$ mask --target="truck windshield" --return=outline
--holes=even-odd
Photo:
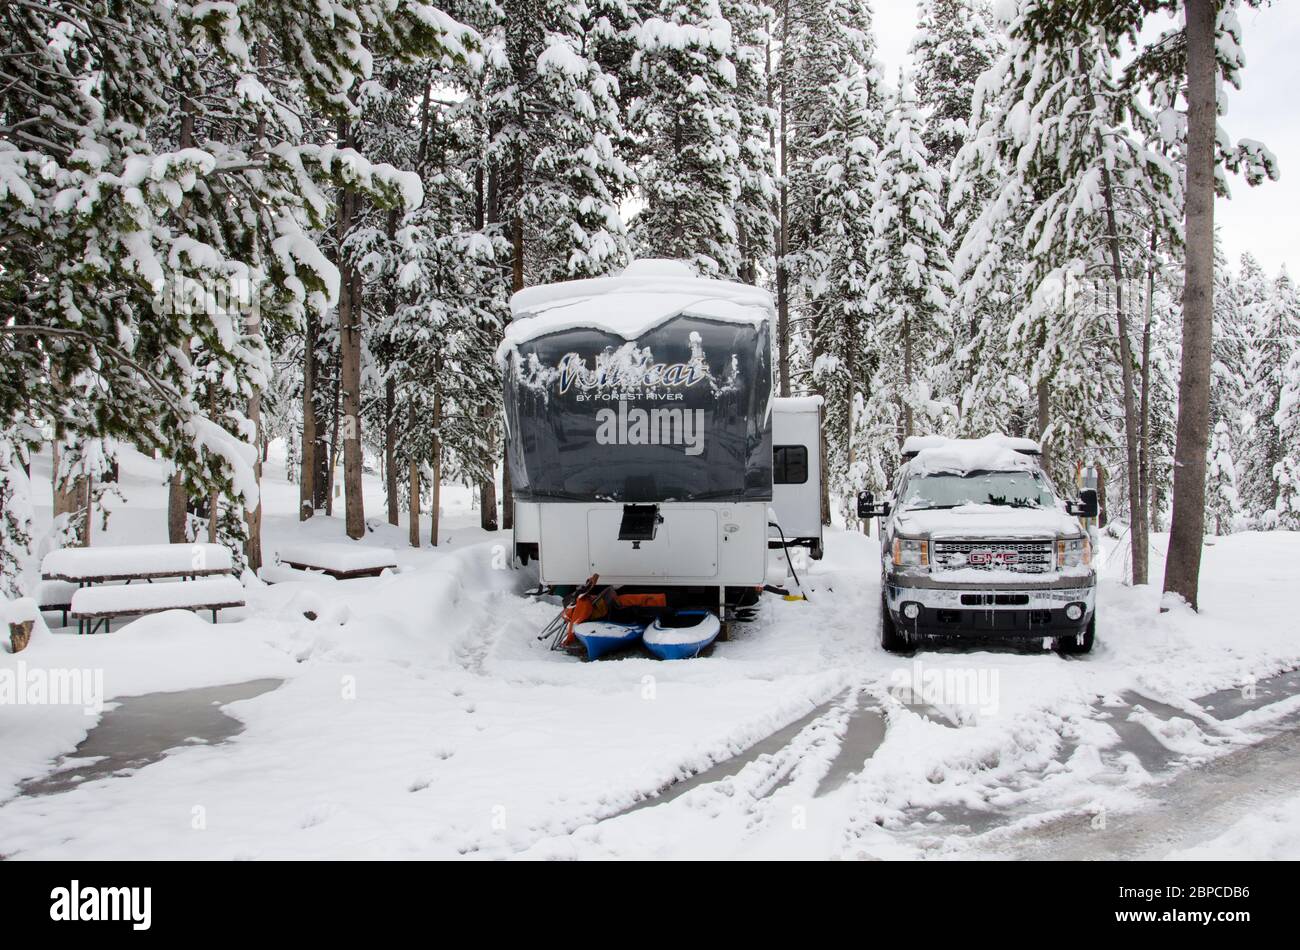
[[[1054,502],[1053,494],[1045,479],[1039,473],[1027,471],[973,471],[965,473],[937,473],[914,476],[908,479],[899,502],[899,508],[914,510],[952,508],[968,504],[999,505],[1021,508],[1051,507]]]

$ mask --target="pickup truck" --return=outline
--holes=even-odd
[[[1092,540],[1079,519],[1097,517],[1097,493],[1085,489],[1075,501],[1060,500],[1041,466],[1041,447],[1031,440],[992,435],[977,441],[916,436],[906,439],[889,498],[878,502],[870,491],[858,494],[858,516],[881,519],[881,586],[880,639],[885,650],[904,653],[927,639],[999,639],[1040,640],[1062,653],[1088,653],[1095,641],[1096,574],[1092,562]]]

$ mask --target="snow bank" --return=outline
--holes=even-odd
[[[1,606],[3,607],[1,620],[6,624],[18,624],[28,622],[36,622],[39,618],[39,609],[36,601],[29,597],[23,597],[10,601],[4,601]],[[0,631],[1,636],[4,631]]]

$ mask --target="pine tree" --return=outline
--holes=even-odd
[[[918,12],[918,29],[909,49],[916,67],[914,78],[917,101],[926,118],[923,137],[932,165],[945,176],[945,209],[947,193],[946,180],[958,151],[974,135],[971,107],[977,81],[996,59],[1000,51],[989,8],[982,0],[921,0]],[[951,227],[951,217],[944,224]]]
[[[1294,389],[1294,381],[1288,376],[1300,336],[1300,297],[1284,267],[1280,274],[1269,286],[1256,332],[1257,359],[1250,401],[1256,416],[1251,438],[1253,470],[1257,475],[1254,485],[1261,526],[1267,529],[1294,525],[1295,488],[1289,476],[1294,475],[1297,445],[1285,439],[1280,421],[1291,413],[1282,411],[1288,392]]]
[[[1141,260],[1154,230],[1159,245],[1174,245],[1179,237],[1179,182],[1167,160],[1150,146],[1160,133],[1133,89],[1121,86],[1113,64],[1122,36],[1051,0],[1022,0],[1012,12],[1007,53],[981,81],[982,92],[1001,79],[1012,92],[993,104],[965,161],[995,168],[999,162],[1009,173],[968,233],[961,257],[967,277],[997,270],[1002,247],[990,236],[1006,229],[1019,234],[1026,262],[1022,272],[1034,300],[1040,288],[1083,274],[1094,261],[1104,266],[1109,280],[1123,382],[1124,429],[1134,582],[1147,582],[1146,504],[1139,479],[1140,439],[1133,354],[1125,295],[1132,260]],[[1049,322],[1026,336],[1048,346],[1059,333],[1049,319],[1059,308],[1030,306],[1025,315]],[[1052,383],[1039,372],[1035,384],[1040,387]],[[1039,418],[1039,431],[1049,431],[1050,420]],[[1039,405],[1051,405],[1040,393]]]
[[[806,253],[806,280],[818,318],[813,330],[813,348],[818,355],[811,370],[817,391],[823,395],[828,491],[839,500],[846,517],[854,517],[852,501],[858,489],[869,483],[869,463],[859,450],[874,443],[868,434],[860,432],[857,417],[869,392],[876,359],[870,346],[871,282],[870,266],[877,239],[871,224],[873,173],[878,146],[871,136],[879,126],[879,116],[871,98],[867,78],[858,67],[850,72],[831,87],[830,126],[809,146],[818,155],[811,170],[821,177],[815,191],[816,210],[826,224],[819,247]]]
[[[1240,424],[1244,440],[1254,446],[1276,446],[1276,434],[1269,419],[1269,404],[1276,412],[1276,405],[1269,396],[1268,363],[1265,357],[1266,341],[1261,338],[1266,334],[1272,289],[1263,269],[1252,255],[1245,253],[1241,258],[1234,289],[1235,317],[1240,343]],[[1240,478],[1240,489],[1244,511],[1252,526],[1261,526],[1276,494],[1271,465],[1276,459],[1276,452],[1253,451],[1244,458]]]
[[[723,16],[717,0],[660,0],[653,13],[631,28],[637,47],[631,66],[641,84],[639,97],[629,106],[628,123],[644,143],[645,153],[638,175],[644,206],[634,220],[635,245],[641,255],[689,260],[701,274],[735,278],[741,272],[742,258],[736,208],[743,184],[736,168],[741,149],[742,124],[737,102],[737,73],[731,26]]]
[[[1284,385],[1275,419],[1283,452],[1275,466],[1274,473],[1278,483],[1278,494],[1272,513],[1273,524],[1278,528],[1289,530],[1300,530],[1300,343],[1293,339]]]
[[[13,42],[4,54],[8,75],[0,99],[7,136],[0,143],[0,297],[12,303],[3,335],[5,376],[0,387],[0,416],[10,432],[25,421],[58,420],[61,435],[128,438],[145,451],[162,450],[183,475],[179,481],[193,499],[208,499],[220,534],[243,559],[244,513],[258,505],[256,430],[249,413],[271,373],[262,322],[290,323],[325,314],[339,294],[338,271],[322,254],[314,236],[330,217],[327,186],[348,187],[381,204],[419,203],[404,177],[345,150],[304,140],[303,103],[328,116],[350,116],[356,83],[368,76],[375,51],[465,60],[474,42],[473,34],[432,6],[400,0],[338,0],[327,8],[305,0],[270,5],[132,5],[130,18],[96,14],[73,30],[58,9],[37,4],[2,7],[0,25]]]
[[[949,355],[947,316],[952,285],[948,255],[948,235],[943,226],[942,175],[930,163],[928,151],[922,139],[923,124],[910,82],[904,77],[892,102],[876,169],[870,217],[874,238],[870,269],[873,345],[882,355],[882,369],[888,369],[875,386],[876,394],[899,401],[902,437],[944,429],[943,411],[934,398],[930,384]]]
[[[1207,470],[1207,522],[1215,535],[1231,534],[1240,511],[1240,501],[1237,489],[1237,479],[1231,428],[1225,420],[1221,420],[1214,426]]]

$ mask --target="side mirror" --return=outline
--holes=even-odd
[[[1078,501],[1067,504],[1067,512],[1078,517],[1093,519],[1098,516],[1099,509],[1097,492],[1093,489],[1085,489],[1080,492],[1080,497]]]
[[[857,505],[857,514],[860,519],[869,519],[873,517],[886,517],[890,511],[890,503],[886,502],[875,503],[873,493],[869,491],[863,491],[858,494]]]

